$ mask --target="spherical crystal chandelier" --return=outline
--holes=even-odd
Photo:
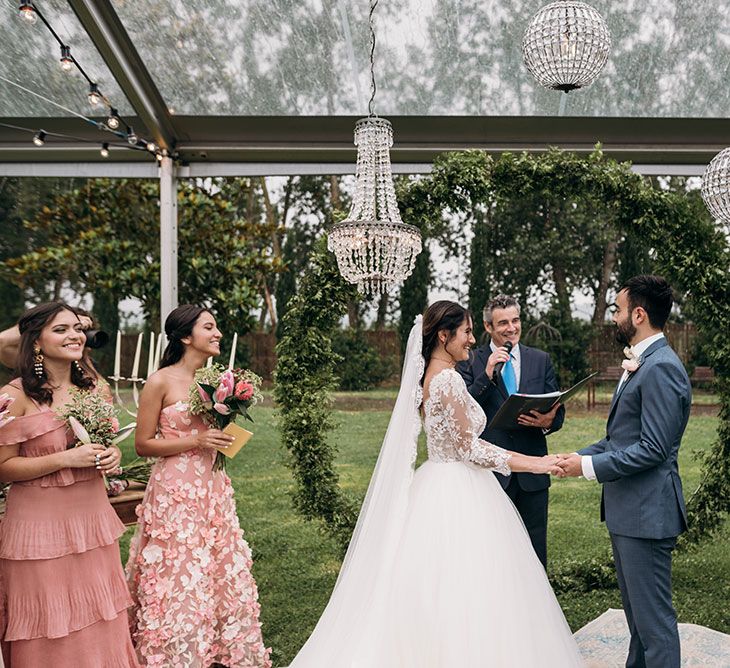
[[[370,13],[371,47],[370,55],[371,95],[369,106],[370,116],[356,121],[354,142],[357,148],[357,159],[355,179],[355,191],[350,212],[345,220],[333,226],[328,237],[328,249],[335,253],[341,275],[349,282],[357,285],[359,290],[367,294],[384,293],[402,283],[413,271],[416,257],[422,249],[421,233],[417,227],[403,223],[398,208],[394,187],[390,157],[390,149],[393,143],[393,130],[390,122],[373,114],[373,104],[375,93],[374,60],[375,36],[372,15],[379,0],[371,0]]]
[[[714,157],[708,166],[702,179],[701,195],[709,211],[714,218],[730,225],[730,148],[726,148]]]
[[[595,80],[606,64],[611,46],[611,39],[607,24],[597,10],[583,2],[572,0],[559,0],[544,7],[533,17],[525,32],[522,48],[524,62],[539,84],[547,88],[566,92],[587,86]]]

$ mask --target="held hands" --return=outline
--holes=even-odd
[[[550,474],[560,478],[565,477],[565,474],[563,470],[560,466],[560,462],[559,455],[546,455],[541,457],[534,457],[535,464],[532,473],[541,474]]]
[[[544,429],[549,429],[551,428],[557,412],[562,404],[558,403],[553,406],[549,412],[543,414],[535,410],[531,410],[529,413],[520,415],[517,420],[518,424],[528,427],[534,427]]]
[[[559,459],[557,466],[563,471],[563,476],[559,477],[579,477],[583,475],[582,469],[581,456],[574,453],[570,454],[558,454],[557,456]]]
[[[196,447],[207,449],[216,449],[220,448],[225,449],[235,440],[235,438],[217,429],[211,429],[197,435],[196,441]]]

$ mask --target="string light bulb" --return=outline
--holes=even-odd
[[[127,139],[128,144],[132,146],[136,146],[139,140],[138,136],[136,134],[131,126],[128,130]]]
[[[95,83],[89,83],[89,89],[88,98],[90,105],[94,108],[98,107],[102,101],[102,97],[97,84]]]
[[[73,69],[74,61],[71,55],[70,47],[66,45],[61,45],[61,56],[60,60],[62,71],[69,72]]]
[[[152,153],[153,153],[157,150],[157,146],[156,145],[153,141],[149,141],[146,145],[147,150]]]
[[[156,152],[156,158],[158,162],[162,162],[164,155],[163,157],[162,153],[158,152],[157,154]]]
[[[109,157],[109,144],[106,142],[104,142],[100,151],[101,156],[105,158]]]
[[[20,3],[19,8],[19,15],[22,20],[31,25],[33,25],[38,21],[38,16],[34,6],[32,2],[30,3]]]
[[[119,128],[120,124],[120,119],[118,113],[116,109],[112,107],[110,110],[110,113],[107,119],[107,126],[111,129],[115,130]]]
[[[45,143],[47,134],[44,130],[40,130],[34,134],[33,139],[33,143],[37,146],[42,147]]]

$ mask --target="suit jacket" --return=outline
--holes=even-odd
[[[508,396],[500,374],[496,384],[486,376],[486,363],[491,352],[489,344],[475,350],[471,359],[457,364],[457,369],[464,379],[470,393],[480,405],[486,414],[488,423],[480,438],[506,449],[528,455],[542,456],[547,453],[546,436],[540,428],[528,428],[508,431],[489,428],[489,424]],[[521,370],[518,391],[531,394],[541,394],[559,390],[553,367],[548,354],[539,350],[518,343],[521,357]],[[549,488],[551,476],[526,473],[514,473],[521,488],[528,492]],[[562,428],[565,412],[562,406],[557,413],[549,434]],[[496,474],[504,488],[509,484],[510,477]]]
[[[677,460],[679,447],[689,416],[691,401],[691,387],[685,368],[665,339],[660,339],[649,346],[641,357],[641,364],[616,391],[610,408],[605,439],[579,451],[580,455],[591,455],[597,480],[602,483],[601,519],[605,521],[610,532],[631,537],[657,539],[675,537],[687,528],[687,518]]]

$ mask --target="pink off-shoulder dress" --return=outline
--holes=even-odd
[[[271,664],[261,633],[257,587],[251,572],[252,557],[238,520],[231,481],[225,472],[212,470],[216,452],[210,450],[193,449],[178,454],[159,458],[153,467],[143,501],[137,509],[138,521],[136,533],[131,543],[127,571],[129,584],[135,603],[132,614],[133,639],[141,660],[149,668],[206,668],[217,663],[230,668],[269,668]],[[185,402],[163,408],[159,420],[159,434],[166,439],[185,437],[208,428],[199,417],[191,415]]]
[[[125,529],[109,503],[102,478],[94,467],[75,469],[67,468],[33,480],[13,483],[8,494],[5,515],[0,524],[0,609],[4,626],[3,651],[7,668],[51,666],[55,668],[136,668],[138,664],[127,626],[127,608],[132,604],[122,569],[117,539]],[[19,445],[19,455],[26,457],[37,457],[65,450],[70,441],[67,425],[45,406],[37,413],[19,417],[0,429],[0,445]]]

